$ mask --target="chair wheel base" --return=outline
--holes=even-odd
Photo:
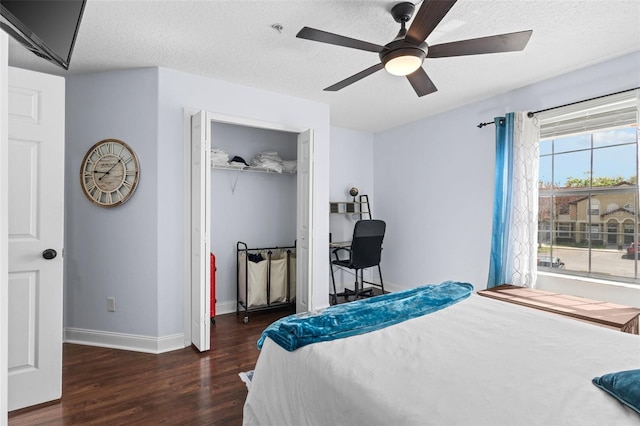
[[[372,288],[368,288],[357,292],[351,289],[345,288],[343,292],[332,295],[332,299],[336,305],[338,297],[343,297],[347,303],[349,301],[349,297],[354,296],[354,300],[363,297],[370,297],[375,296]]]

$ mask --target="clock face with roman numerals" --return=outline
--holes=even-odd
[[[85,155],[80,172],[81,185],[84,193],[91,202],[102,207],[114,207],[120,205],[129,199],[135,190],[139,179],[139,162],[133,150],[124,142],[114,139],[105,139],[95,144]]]

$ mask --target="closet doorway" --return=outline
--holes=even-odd
[[[210,349],[210,286],[209,255],[211,248],[211,147],[216,145],[215,135],[210,131],[216,123],[294,134],[297,145],[296,208],[296,312],[303,312],[309,310],[309,297],[312,293],[313,271],[311,222],[313,193],[313,130],[279,123],[274,123],[201,111],[185,109],[185,307],[185,347],[192,344],[202,351]]]

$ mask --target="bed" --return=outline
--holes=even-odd
[[[268,338],[264,342],[257,362],[244,408],[243,425],[614,425],[640,425],[640,415],[591,383],[592,379],[609,373],[640,368],[640,337],[472,294],[467,298],[443,309],[368,333],[311,344],[289,352]]]

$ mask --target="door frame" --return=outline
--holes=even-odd
[[[191,305],[192,301],[191,282],[191,208],[192,204],[191,195],[191,117],[202,110],[194,108],[184,108],[184,175],[184,287],[184,347],[190,346],[192,342],[191,327]],[[213,123],[221,123],[291,133],[298,135],[312,129],[288,124],[264,121],[250,118],[211,112],[205,112],[209,126]],[[313,296],[313,279],[309,279],[307,283],[308,305],[312,307],[311,300]],[[313,276],[315,257],[310,255],[309,262],[309,277]],[[313,177],[307,189],[309,199],[314,199]],[[313,228],[313,210],[309,209],[308,222]],[[310,164],[314,163],[314,153],[313,150],[310,154]],[[296,280],[296,285],[301,286],[300,280]],[[302,294],[297,287],[296,294]],[[313,248],[313,240],[308,241]],[[213,135],[211,145],[213,147]],[[309,237],[313,237],[313,231]]]
[[[8,145],[8,36],[4,31],[0,31],[0,424],[7,424],[8,402],[8,275]]]

